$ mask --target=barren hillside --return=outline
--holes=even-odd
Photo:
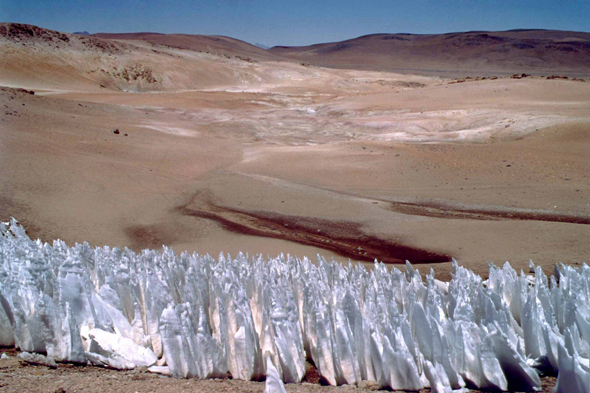
[[[95,90],[106,89],[124,91],[160,91],[202,89],[212,89],[227,87],[247,89],[252,86],[297,78],[300,73],[309,73],[307,69],[290,61],[274,64],[272,71],[260,64],[262,59],[275,61],[279,58],[247,43],[224,37],[215,37],[139,35],[146,39],[133,39],[137,34],[121,35],[124,41],[63,33],[25,24],[5,23],[0,25],[0,84],[7,86],[54,90]]]
[[[278,46],[268,50],[272,53],[309,63],[328,67],[388,71],[437,75],[465,76],[470,75],[505,75],[513,73],[532,73],[540,75],[565,74],[572,76],[590,76],[590,33],[546,30],[513,30],[509,31],[492,32],[480,31],[431,35],[401,34],[377,34],[364,36],[340,42],[327,43],[301,47],[286,47]]]
[[[274,54],[246,42],[229,37],[219,36],[176,34],[143,33],[99,33],[91,35],[94,37],[113,40],[144,41],[157,45],[167,46],[173,48],[212,53],[233,56],[237,56],[248,57],[254,60],[278,60],[283,59],[278,55]]]

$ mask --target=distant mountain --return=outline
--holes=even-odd
[[[271,48],[272,47],[263,44],[257,43],[254,44],[254,45],[262,49],[266,50]]]
[[[399,34],[375,34],[344,41],[301,47],[278,46],[267,50],[240,40],[222,36],[153,33],[147,32],[114,34],[104,33],[85,35],[63,33],[29,25],[14,23],[0,23],[0,58],[4,65],[1,74],[8,82],[37,80],[44,83],[55,83],[57,73],[63,76],[63,83],[68,84],[74,80],[82,85],[102,86],[124,90],[158,90],[175,89],[184,86],[199,88],[229,84],[242,77],[235,72],[233,61],[253,63],[286,60],[333,68],[372,70],[458,77],[513,74],[520,73],[590,78],[590,33],[565,31],[537,30],[523,30],[496,32],[479,31],[433,35]],[[99,67],[94,56],[105,52],[114,56]],[[20,46],[22,51],[12,52],[5,42]],[[184,72],[172,72],[171,63],[176,63]],[[81,56],[78,60],[67,61],[74,52]]]
[[[85,36],[89,36],[91,34],[87,31],[82,31],[80,32],[73,32],[73,34]]]
[[[405,34],[377,34],[364,36],[344,41],[299,47],[278,46],[271,48],[268,52],[311,64],[328,67],[402,72],[437,75],[464,74],[480,75],[487,74],[506,74],[522,72],[540,74],[559,73],[573,75],[590,75],[590,33],[582,32],[525,29],[498,32],[482,31],[429,35]]]

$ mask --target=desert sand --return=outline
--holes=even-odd
[[[0,39],[0,157],[0,219],[18,218],[32,237],[48,241],[59,238],[70,244],[77,242],[141,249],[166,246],[201,254],[288,254],[371,264],[375,259],[389,263],[414,262],[423,274],[433,267],[439,279],[450,279],[451,259],[486,277],[489,262],[501,264],[508,260],[516,269],[527,269],[530,259],[550,273],[557,261],[576,265],[589,260],[590,241],[590,83],[571,79],[521,78],[448,78],[362,70],[322,68],[240,46],[235,55],[213,48],[139,40],[130,35],[122,40],[77,36],[4,23]]]

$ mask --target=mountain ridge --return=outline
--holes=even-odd
[[[590,75],[590,33],[570,31],[535,29],[517,29],[504,31],[476,31],[439,34],[376,33],[341,41],[302,46],[275,46],[268,51],[287,58],[323,67],[434,74],[463,74],[468,71],[477,74],[508,74],[522,72],[537,74],[566,73],[573,75]]]
[[[279,56],[268,52],[264,49],[242,40],[227,36],[219,35],[177,34],[166,34],[150,32],[138,32],[136,33],[98,33],[92,34],[93,37],[111,40],[121,40],[144,41],[154,44],[163,45],[179,49],[183,49],[229,55],[238,55],[251,57],[260,60],[264,59],[273,60],[278,60]]]
[[[48,49],[70,48],[89,61],[90,52],[107,53],[133,53],[136,60],[126,68],[135,67],[135,63],[151,64],[156,54],[163,59],[177,58],[189,56],[191,63],[198,54],[200,61],[211,55],[221,58],[253,63],[262,61],[285,62],[339,69],[351,69],[453,77],[505,75],[526,73],[536,75],[565,75],[571,77],[590,78],[590,33],[584,32],[536,29],[519,29],[503,31],[477,31],[439,34],[379,33],[366,35],[342,41],[294,47],[288,46],[276,46],[267,50],[235,38],[218,35],[165,34],[154,32],[116,33],[97,33],[86,36],[59,32],[31,25],[15,23],[0,23],[0,37],[24,50],[33,43],[44,45]],[[122,89],[128,89],[129,81],[113,81],[110,75],[81,75],[81,80],[93,79],[106,86],[115,84]],[[16,75],[33,65],[26,61],[19,67],[7,63],[6,69],[14,68]],[[218,79],[219,69],[212,68],[207,78],[203,75],[202,81]],[[118,74],[131,72],[143,75],[145,70],[117,70],[112,71]],[[143,89],[147,85],[142,82],[139,88],[134,81],[130,87]],[[49,52],[46,56],[52,56],[59,62],[59,54]],[[164,64],[169,60],[161,60],[159,68],[164,72]],[[38,73],[31,68],[30,74],[36,78]],[[227,69],[224,75],[229,75],[234,72]],[[72,64],[63,64],[62,71]],[[25,56],[31,56],[30,48]],[[110,62],[114,59],[102,59]],[[89,63],[85,68],[92,68]]]

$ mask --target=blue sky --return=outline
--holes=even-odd
[[[590,31],[590,0],[366,0],[362,1],[344,0],[211,0],[207,1],[167,0],[113,0],[91,1],[69,0],[0,0],[0,21],[26,23],[66,32],[80,31],[99,32],[127,32],[148,31],[165,33],[216,34],[229,36],[250,42],[271,45],[306,45],[314,43],[337,41],[373,33],[440,33],[475,30],[503,30],[519,28],[537,28],[567,30]]]

